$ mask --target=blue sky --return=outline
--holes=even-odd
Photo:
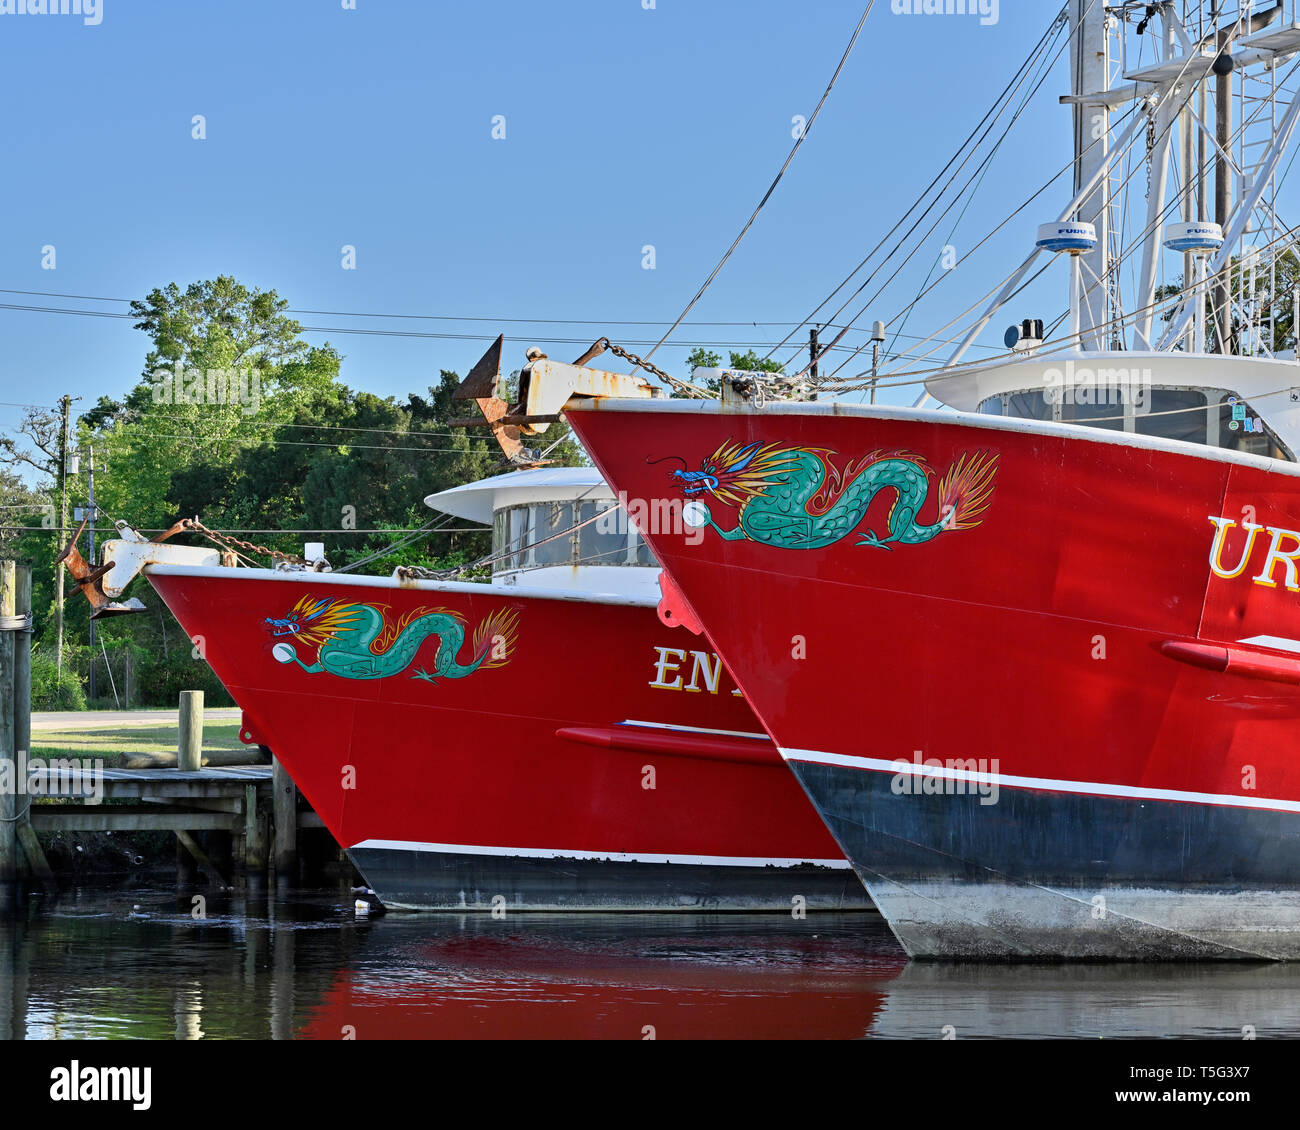
[[[139,297],[155,286],[231,274],[247,284],[276,289],[300,310],[591,320],[593,326],[366,320],[325,313],[299,316],[304,325],[506,336],[514,365],[528,344],[545,337],[646,341],[663,331],[612,320],[672,321],[731,241],[789,152],[793,115],[811,113],[862,11],[860,0],[654,0],[452,3],[410,0],[289,0],[102,0],[102,23],[88,27],[76,16],[0,15],[0,91],[5,175],[0,181],[0,288],[114,298]],[[907,207],[978,120],[1049,24],[1055,2],[1003,0],[999,21],[896,15],[880,0],[822,116],[759,220],[690,320],[772,323],[801,320]],[[52,403],[58,395],[122,394],[140,375],[147,339],[127,321],[0,309],[0,401]],[[976,239],[1069,157],[1069,112],[1055,103],[1068,81],[1062,62],[1020,124],[953,240]],[[445,368],[466,372],[487,342],[311,333],[341,349],[347,383],[385,395],[421,391]],[[926,301],[906,328],[921,332],[943,322],[1003,276],[1030,245],[1042,209],[1025,217]],[[936,238],[867,318],[892,316],[934,265],[944,241]],[[776,343],[780,326],[684,327],[681,342]],[[121,304],[3,294],[0,302],[123,312]],[[1065,303],[1064,272],[1055,268],[1045,297],[1053,314]],[[663,348],[654,360],[681,374],[687,348]],[[356,270],[341,270],[342,246],[356,247]],[[206,116],[206,140],[191,138],[193,115]],[[56,269],[41,269],[43,246],[55,246]],[[492,139],[493,115],[505,115],[505,140]],[[0,406],[0,428],[14,425],[19,410]],[[577,356],[581,345],[553,344],[552,356]],[[642,269],[645,244],[655,246],[655,270]],[[997,343],[1010,313],[985,338]]]

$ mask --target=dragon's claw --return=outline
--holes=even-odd
[[[429,682],[431,684],[436,683],[436,677],[428,672],[421,666],[411,677],[411,678]]]
[[[860,538],[857,544],[859,547],[864,546],[871,546],[881,548],[892,552],[892,546],[881,540],[878,537],[874,532],[868,531],[864,536]]]

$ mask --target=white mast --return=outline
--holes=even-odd
[[[1086,350],[1106,349],[1107,325],[1110,319],[1107,286],[1109,267],[1109,217],[1112,183],[1109,158],[1110,108],[1106,101],[1087,99],[1110,90],[1110,64],[1108,44],[1108,18],[1104,5],[1093,0],[1070,0],[1070,37],[1072,88],[1074,107],[1074,194],[1095,180],[1095,187],[1080,203],[1075,219],[1094,225],[1098,239],[1093,249],[1079,256],[1079,288],[1072,295],[1072,324],[1078,324],[1080,346]]]

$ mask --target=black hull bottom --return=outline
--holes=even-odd
[[[995,804],[981,804],[979,795],[895,794],[891,773],[793,761],[793,769],[910,957],[924,959],[999,960],[1300,960],[1300,814],[1191,803],[1051,793],[1001,787]]]
[[[538,912],[543,911],[770,912],[871,910],[871,902],[854,872],[848,868],[834,869],[808,864],[791,867],[639,862],[569,858],[535,858],[357,846],[348,853],[386,909],[403,910]]]

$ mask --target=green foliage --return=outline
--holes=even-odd
[[[1263,342],[1275,353],[1297,348],[1294,294],[1300,283],[1300,259],[1293,250],[1287,249],[1275,258],[1271,277],[1266,258],[1261,260],[1253,276],[1242,269],[1240,256],[1231,257],[1230,288],[1232,307],[1230,352],[1239,348],[1239,335],[1245,326],[1239,310],[1247,304],[1263,314],[1257,319],[1267,339],[1270,313],[1272,318],[1272,341]],[[1215,278],[1206,283],[1210,305],[1207,309],[1206,326],[1206,352],[1218,352],[1218,323],[1212,312],[1215,290]],[[1172,283],[1159,287],[1156,292],[1157,302],[1178,296],[1184,287],[1181,276]],[[1170,322],[1178,311],[1178,304],[1174,303],[1160,315],[1165,323]]]
[[[784,369],[783,365],[770,358],[759,358],[755,351],[751,350],[744,353],[730,352],[730,368],[751,371],[781,373]]]
[[[70,663],[66,663],[60,673],[53,650],[35,646],[32,653],[31,666],[32,694],[31,707],[33,711],[76,711],[86,709],[86,699],[81,680],[74,671]]]
[[[688,356],[686,364],[689,375],[696,368],[714,368],[719,367],[721,362],[720,355],[703,347],[697,347]]]
[[[468,411],[451,400],[460,376],[444,369],[422,393],[383,397],[347,386],[340,378],[344,358],[331,345],[310,346],[277,292],[252,289],[226,276],[181,287],[173,283],[132,304],[137,326],[150,338],[141,375],[100,400],[76,420],[69,447],[83,451],[81,476],[69,478],[69,507],[86,505],[86,449],[94,445],[101,534],[118,518],[145,532],[163,531],[181,517],[198,517],[208,526],[273,549],[300,554],[304,541],[322,541],[335,568],[379,552],[360,572],[386,576],[399,564],[446,570],[468,564],[488,553],[491,535],[457,519],[388,553],[388,547],[437,516],[422,503],[429,494],[513,469],[485,430],[450,428],[447,421]],[[149,608],[148,614],[101,621],[95,659],[96,705],[113,705],[110,668],[120,697],[126,694],[128,653],[133,705],[172,707],[181,689],[202,689],[212,705],[231,701],[156,594],[139,581],[133,591]],[[42,655],[54,661],[54,557],[63,545],[53,526],[58,419],[33,413],[17,439],[0,440],[0,461],[36,477],[32,484],[0,465],[0,548],[33,566],[33,602]],[[92,662],[87,650],[89,605],[72,584],[65,585],[65,677],[54,687],[43,674],[43,701],[75,701],[74,685],[85,688]],[[566,425],[553,425],[533,442],[551,463],[573,466],[586,460]],[[258,396],[214,401],[198,372],[243,372]],[[201,543],[186,534],[175,541]]]
[[[774,360],[761,358],[751,349],[743,354],[730,350],[728,367],[732,369],[778,373],[783,372],[783,366]],[[687,358],[687,365],[692,371],[696,368],[720,368],[719,354],[698,346]],[[720,395],[721,381],[715,378],[709,378],[702,381],[692,382],[714,397]],[[689,394],[674,390],[670,395],[674,397],[681,397]]]
[[[206,661],[192,657],[191,651],[178,649],[165,656],[147,655],[137,663],[137,696],[132,706],[176,708],[182,690],[200,690],[204,692],[204,704],[208,707],[235,706],[234,702]],[[122,693],[120,667],[116,667],[115,673],[119,681],[118,692]],[[106,680],[101,680],[101,690],[111,694]]]

